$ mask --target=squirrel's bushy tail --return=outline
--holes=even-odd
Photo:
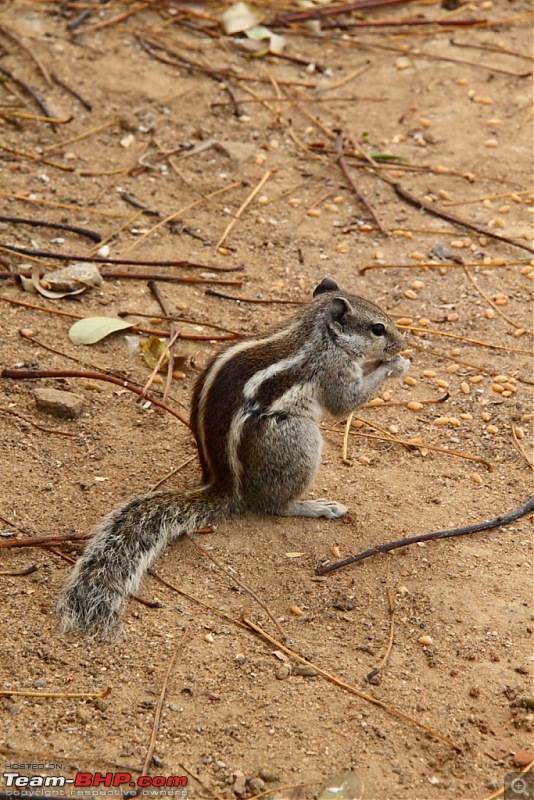
[[[72,571],[58,604],[64,630],[80,630],[87,633],[108,636],[118,625],[126,597],[136,590],[144,574],[165,546],[180,535],[220,521],[231,514],[230,501],[208,486],[187,494],[171,492],[153,493],[133,499],[104,518],[96,529]]]

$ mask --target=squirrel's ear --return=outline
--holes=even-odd
[[[353,311],[353,309],[349,301],[343,297],[334,297],[329,305],[331,321],[341,327],[343,327],[345,317]]]
[[[336,281],[330,278],[325,277],[321,282],[315,289],[313,293],[313,298],[323,293],[334,291],[339,291],[340,288]]]

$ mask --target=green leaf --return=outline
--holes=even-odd
[[[112,333],[133,327],[135,323],[129,322],[118,318],[98,317],[90,317],[79,320],[73,324],[69,330],[69,337],[74,344],[83,344],[87,345],[94,344]]]

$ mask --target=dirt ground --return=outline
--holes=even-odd
[[[74,777],[79,771],[187,777],[190,798],[315,798],[339,772],[351,770],[362,780],[365,800],[433,800],[493,797],[516,767],[513,754],[532,749],[532,515],[500,530],[398,550],[318,578],[315,567],[387,541],[481,521],[518,507],[532,494],[532,145],[531,4],[526,0],[485,0],[456,8],[422,1],[274,26],[275,7],[263,6],[265,24],[286,37],[284,53],[301,61],[247,54],[240,36],[223,36],[218,22],[223,6],[109,2],[78,21],[83,4],[13,1],[0,10],[0,160],[2,215],[88,227],[104,237],[98,245],[75,233],[1,220],[2,243],[87,259],[108,242],[110,257],[151,260],[176,259],[203,264],[203,269],[99,265],[108,270],[182,276],[187,282],[158,284],[181,333],[202,337],[177,340],[176,355],[186,357],[167,403],[186,416],[195,375],[221,344],[210,336],[258,333],[295,312],[285,301],[305,301],[325,274],[382,306],[404,326],[411,367],[407,382],[390,381],[381,402],[360,410],[343,462],[343,424],[325,420],[325,452],[313,496],[331,496],[351,508],[344,521],[245,518],[222,525],[196,540],[257,593],[289,635],[292,649],[335,677],[413,718],[406,720],[312,673],[276,645],[238,625],[243,612],[279,641],[281,635],[258,603],[188,540],[177,542],[158,561],[154,571],[182,593],[148,575],[139,593],[157,608],[131,600],[124,617],[125,638],[99,643],[60,633],[55,603],[80,544],[1,549],[0,759],[4,773]],[[192,488],[200,479],[192,437],[181,421],[115,385],[84,377],[0,382],[1,544],[20,538],[86,532],[119,501],[146,491],[179,466],[163,488]],[[150,328],[169,329],[146,280],[110,279],[78,296],[54,299],[26,293],[9,272],[63,268],[65,261],[0,251],[0,366],[110,372],[144,386],[151,372],[124,332],[84,348],[67,338],[72,319],[42,309],[86,316],[118,315]],[[47,386],[83,397],[83,410],[73,419],[59,419],[36,407],[35,392]],[[421,210],[395,194],[394,183],[426,203],[489,230],[487,235]],[[336,131],[341,131],[348,170],[376,213],[382,232],[351,188],[336,159]],[[144,770],[159,699],[173,654],[177,656],[165,692],[153,758]],[[374,686],[364,678],[387,654],[392,629],[393,646]],[[209,289],[273,303],[242,302],[206,295]],[[461,752],[417,726],[414,720],[460,746]],[[21,692],[90,694],[87,696],[19,696]],[[28,87],[45,102],[39,109]]]

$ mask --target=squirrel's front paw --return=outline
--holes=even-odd
[[[408,370],[410,366],[410,360],[399,355],[398,355],[386,363],[387,374],[386,372],[388,378],[395,377],[402,377]]]

